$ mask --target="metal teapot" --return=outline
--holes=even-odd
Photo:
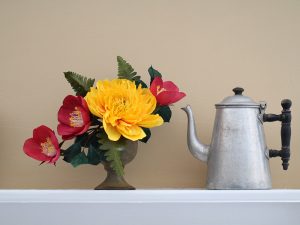
[[[290,109],[292,102],[288,99],[282,100],[281,104],[283,109],[281,114],[277,115],[273,114],[265,114],[266,102],[256,103],[250,98],[241,94],[245,89],[237,87],[233,89],[235,95],[227,97],[221,102],[215,105],[216,109],[216,113],[212,138],[210,145],[204,145],[198,140],[192,111],[189,105],[182,109],[187,113],[188,119],[188,127],[187,136],[188,148],[195,158],[204,161],[208,163],[206,189],[272,189],[269,162],[269,158],[279,156],[282,160],[282,165],[284,170],[288,170],[290,155],[291,121],[291,113]],[[281,138],[282,146],[281,150],[269,150],[266,145],[263,127],[263,122],[272,122],[274,121],[281,121]]]

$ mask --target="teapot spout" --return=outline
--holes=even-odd
[[[191,108],[188,104],[186,107],[181,108],[182,110],[186,112],[188,119],[187,138],[188,147],[193,156],[198,159],[202,161],[207,161],[209,149],[209,146],[201,143],[197,136],[196,128],[195,126],[195,122]]]

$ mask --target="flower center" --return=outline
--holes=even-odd
[[[49,157],[52,157],[56,155],[56,150],[54,146],[49,137],[45,140],[47,141],[40,144],[42,149],[42,153]]]
[[[76,106],[74,111],[70,113],[70,119],[69,117],[70,122],[70,126],[75,127],[82,127],[84,124],[81,112],[79,111],[77,107]]]
[[[157,95],[161,93],[162,92],[166,91],[166,89],[164,88],[160,88],[162,87],[158,85],[157,88]]]

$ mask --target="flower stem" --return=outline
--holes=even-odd
[[[59,143],[59,144],[60,149],[63,144],[64,144],[65,140]]]
[[[95,128],[91,128],[90,130],[93,130],[88,136],[83,146],[84,147],[86,147],[86,145],[88,142],[99,129],[100,128],[100,124],[99,126]]]

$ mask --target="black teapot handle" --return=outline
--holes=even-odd
[[[292,118],[290,108],[292,104],[292,101],[288,99],[285,99],[281,101],[281,105],[283,109],[281,114],[278,115],[274,114],[264,114],[263,117],[263,121],[266,122],[280,121],[282,122],[281,129],[281,138],[282,146],[281,150],[269,150],[269,156],[272,157],[281,157],[282,161],[282,165],[284,170],[287,170],[289,165],[290,155],[290,150],[291,130],[291,120]]]

